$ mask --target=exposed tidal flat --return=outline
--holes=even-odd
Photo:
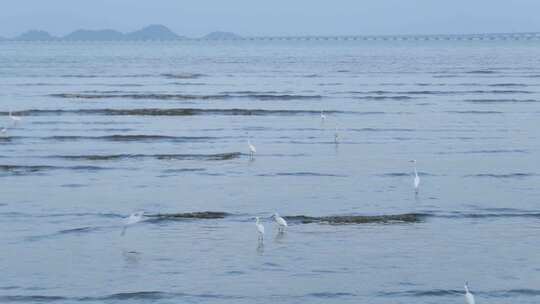
[[[467,281],[478,303],[537,303],[540,298],[540,257],[537,253],[540,227],[539,191],[540,43],[536,40],[433,41],[407,40],[264,40],[145,42],[0,42],[0,125],[8,130],[0,135],[0,177],[2,185],[0,204],[0,303],[463,303],[463,284]],[[144,220],[129,227],[121,237],[124,218],[136,211],[145,211]],[[280,234],[270,216],[277,211],[290,225]],[[266,229],[263,245],[258,242],[254,219],[259,216]],[[421,183],[418,195],[413,190],[414,158]],[[251,158],[247,141],[257,147]],[[22,121],[11,121],[9,111]]]

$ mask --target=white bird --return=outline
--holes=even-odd
[[[2,134],[3,134],[7,133],[8,129],[4,127],[1,127],[0,132]]]
[[[466,303],[469,304],[475,304],[475,300],[474,295],[470,292],[468,287],[468,283],[466,282],[464,286],[465,290],[465,295]]]
[[[321,120],[324,121],[325,121],[326,117],[326,114],[325,116],[323,109],[320,114]]]
[[[14,122],[12,123],[16,124],[22,120],[21,117],[12,115],[12,111],[10,109],[9,114],[9,118]]]
[[[276,213],[272,216],[274,220],[278,225],[278,230],[279,232],[283,232],[288,226],[286,220],[277,213]]]
[[[259,217],[256,217],[256,226],[258,234],[258,239],[259,241],[263,241],[264,237],[265,230],[264,226],[260,223],[260,221]]]
[[[142,221],[144,216],[144,212],[137,212],[133,213],[126,218],[124,220],[124,225],[121,234],[122,236],[125,235],[126,230],[128,226],[135,224]]]
[[[256,149],[254,145],[249,141],[251,140],[248,140],[248,146],[250,153],[250,157],[253,158],[255,153],[256,153]]]
[[[414,163],[414,181],[413,186],[414,184],[415,193],[418,194],[419,190],[420,182],[420,178],[417,171],[416,164],[416,160],[411,160],[410,162]]]

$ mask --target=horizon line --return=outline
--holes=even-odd
[[[527,35],[540,37],[540,31],[520,31],[498,32],[484,32],[462,33],[416,33],[412,34],[408,33],[394,34],[285,34],[255,35],[242,35],[235,32],[218,30],[210,32],[204,35],[198,37],[179,35],[168,27],[161,24],[151,24],[134,31],[124,32],[110,28],[94,29],[89,29],[81,28],[71,31],[64,35],[57,36],[50,33],[49,31],[40,29],[33,29],[27,30],[15,36],[11,37],[0,36],[4,40],[16,40],[25,34],[36,32],[40,32],[48,35],[51,39],[44,39],[41,41],[52,40],[70,40],[65,38],[74,33],[81,31],[93,32],[108,31],[112,31],[126,36],[154,26],[162,27],[166,31],[177,36],[176,39],[166,39],[169,40],[204,40],[206,36],[213,34],[220,34],[229,36],[228,40],[263,39],[307,38],[358,38],[363,37],[367,38],[382,37],[435,37],[484,36],[523,36]],[[220,38],[214,38],[216,41]]]

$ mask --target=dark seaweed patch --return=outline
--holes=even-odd
[[[151,215],[145,215],[154,220],[170,220],[193,219],[222,219],[230,215],[229,213],[223,212],[206,211],[204,212],[178,213],[159,214]]]
[[[119,154],[97,155],[61,155],[47,156],[50,158],[57,158],[71,160],[105,161],[115,160],[132,159],[143,159],[148,158],[162,160],[229,160],[238,158],[243,154],[238,152],[233,152],[231,153],[209,154]]]
[[[412,213],[406,213],[408,214],[386,215],[376,215],[372,216],[364,215],[354,215],[334,216],[312,217],[303,215],[295,216],[289,216],[283,217],[289,221],[301,223],[303,224],[316,223],[341,224],[356,224],[379,223],[385,223],[398,222],[411,223],[420,222],[425,216],[424,214]]]

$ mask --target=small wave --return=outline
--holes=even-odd
[[[477,174],[465,175],[465,177],[469,177],[488,178],[496,178],[500,179],[517,178],[524,178],[537,176],[537,174],[531,173],[517,173],[497,174],[486,173],[484,174]]]
[[[172,174],[177,173],[194,172],[202,172],[207,170],[204,168],[182,168],[180,169],[167,169],[162,171],[163,173]]]
[[[256,176],[285,176],[304,177],[346,177],[346,175],[331,174],[327,173],[307,172],[280,172],[282,173],[266,174],[259,174]]]
[[[480,115],[485,114],[503,114],[503,112],[497,111],[485,111],[473,110],[470,110],[466,111],[446,111],[446,113],[457,114],[476,114]]]
[[[113,160],[134,159],[140,159],[149,158],[161,160],[229,160],[238,158],[243,154],[238,152],[232,152],[230,153],[208,154],[120,154],[98,155],[60,155],[48,156],[48,158],[57,158],[71,160],[105,161]]]
[[[497,83],[493,84],[489,84],[488,86],[493,87],[525,87],[529,86],[527,84],[517,83]]]
[[[135,74],[115,75],[106,75],[86,74],[65,74],[67,75],[62,75],[59,77],[64,78],[142,78],[151,77],[155,75],[147,74]]]
[[[446,289],[436,289],[434,290],[412,290],[392,292],[382,292],[378,293],[379,296],[386,297],[447,297],[459,295],[463,295],[464,294],[463,290]],[[520,296],[526,296],[533,297],[540,296],[540,290],[534,289],[512,289],[508,290],[479,291],[474,291],[475,294],[479,295],[492,297],[496,298],[500,298]]]
[[[455,211],[455,212],[432,214],[430,216],[438,218],[446,218],[455,219],[453,218],[462,219],[466,218],[477,219],[500,218],[540,218],[540,213],[536,212],[527,212],[523,211],[509,212],[493,212],[477,213],[463,212]]]
[[[82,228],[77,228],[62,230],[57,233],[59,234],[80,234],[92,232],[98,230],[100,230],[96,227],[80,227]]]
[[[117,142],[140,142],[163,141],[183,142],[200,141],[207,141],[212,140],[217,138],[215,137],[178,137],[174,136],[152,135],[110,135],[106,136],[97,136],[93,137],[89,136],[57,136],[45,137],[42,139],[48,139],[58,141],[68,141],[91,140],[97,140]]]
[[[410,290],[406,291],[388,292],[382,292],[378,293],[379,296],[386,297],[440,297],[453,296],[459,294],[463,294],[462,290],[451,290],[436,289],[432,290]]]
[[[19,295],[3,295],[5,296],[0,296],[0,302],[6,302],[4,303],[13,302],[25,302],[30,303],[53,302],[64,301],[68,300],[68,298],[59,296],[53,296],[35,295],[31,296]]]
[[[59,166],[37,165],[0,165],[0,172],[5,172],[10,174],[19,175],[24,175],[29,174],[40,173],[45,171],[58,170],[64,170],[87,171],[92,171],[105,170],[110,168],[99,167],[95,166]]]
[[[473,94],[531,94],[534,92],[522,90],[476,90],[454,91],[441,91],[435,90],[401,91],[391,91],[377,90],[379,91],[355,92],[348,92],[354,94],[361,94],[392,95],[399,95],[403,96],[416,95],[450,95]]]
[[[413,175],[413,174],[411,171],[410,173],[404,172],[392,172],[388,173],[378,174],[378,176],[383,177],[409,177]],[[418,172],[418,175],[421,176],[435,176],[437,175],[427,173],[425,172]]]
[[[457,154],[497,154],[518,153],[527,153],[527,151],[526,150],[516,149],[495,149],[491,150],[478,150],[462,151],[442,152],[441,152],[436,153],[442,155]]]
[[[536,103],[540,102],[540,100],[530,99],[466,99],[465,102],[474,103],[478,103],[478,104],[482,103],[486,104],[499,103]]]
[[[166,109],[160,108],[140,108],[138,109],[100,109],[56,110],[35,109],[17,112],[13,114],[22,116],[57,115],[73,114],[78,115],[100,115],[123,116],[182,116],[205,115],[220,115],[243,116],[263,116],[267,115],[284,116],[307,115],[319,115],[321,111],[309,110],[276,110],[254,109],[242,109],[238,108],[228,109],[212,109],[190,108],[170,108]],[[354,112],[332,111],[326,111],[327,114],[336,114],[347,113],[363,115],[380,114],[385,114],[385,112]],[[0,112],[0,114],[8,115],[8,112]]]
[[[207,76],[207,75],[199,73],[176,73],[178,74],[172,73],[164,73],[160,75],[160,76],[171,79],[195,79]]]
[[[242,98],[246,98],[258,100],[286,100],[309,99],[319,99],[324,96],[318,95],[306,95],[284,94],[227,94],[205,95],[170,94],[154,93],[132,93],[106,92],[101,92],[97,93],[63,93],[51,94],[50,97],[77,99],[107,99],[116,98],[129,99],[166,100],[208,100]]]
[[[371,216],[365,215],[355,215],[333,216],[314,217],[302,215],[294,216],[284,216],[288,221],[302,223],[302,224],[317,223],[340,224],[354,224],[377,223],[390,223],[394,222],[411,223],[420,222],[425,216],[424,214],[414,213],[406,213],[408,214],[384,215],[375,215]]]
[[[356,295],[352,293],[342,292],[317,292],[313,293],[310,293],[305,296],[310,297],[325,299],[332,299],[346,297],[352,297],[356,296]]]
[[[407,100],[416,99],[416,97],[409,96],[405,95],[400,95],[396,96],[365,96],[355,97],[355,99],[366,100]]]
[[[492,70],[473,70],[465,72],[467,74],[493,74],[497,73],[496,71]]]

